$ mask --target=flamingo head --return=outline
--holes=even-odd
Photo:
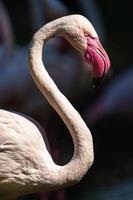
[[[65,36],[67,40],[71,43],[73,47],[79,51],[82,55],[87,63],[88,63],[88,67],[91,72],[92,78],[92,87],[94,87],[94,88],[99,85],[99,84],[104,77],[108,71],[110,67],[110,61],[108,56],[106,52],[102,46],[100,42],[97,34],[94,28],[90,22],[89,23],[88,19],[81,15],[71,15],[69,20],[68,23],[70,25],[65,27],[66,30],[65,31],[67,34]]]

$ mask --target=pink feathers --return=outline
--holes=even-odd
[[[85,55],[85,59],[87,62],[88,63],[93,66],[92,70],[92,74],[93,78],[100,78],[104,76],[108,71],[110,67],[110,62],[109,58],[107,54],[100,43],[99,39],[97,38],[87,37],[87,49]]]

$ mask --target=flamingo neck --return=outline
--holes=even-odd
[[[56,188],[65,187],[74,184],[80,180],[91,166],[93,162],[93,146],[92,137],[90,132],[85,123],[79,114],[64,95],[61,93],[51,78],[46,70],[44,65],[42,61],[42,49],[47,40],[54,36],[59,35],[65,36],[65,27],[63,30],[63,24],[65,24],[65,18],[63,22],[59,19],[47,24],[43,27],[35,34],[31,43],[29,54],[29,63],[31,74],[38,87],[49,103],[55,110],[60,116],[66,125],[69,130],[73,140],[74,144],[74,153],[73,157],[69,163],[64,166],[60,166],[53,164],[55,170],[52,179],[53,187]],[[69,25],[67,23],[67,28]]]

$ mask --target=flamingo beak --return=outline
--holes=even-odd
[[[92,66],[92,77],[93,79],[92,84],[92,88],[97,88],[102,81],[108,71],[109,71],[110,67],[110,61],[108,56],[106,52],[102,46],[98,38],[87,37],[87,49],[85,53],[85,58],[86,62]]]

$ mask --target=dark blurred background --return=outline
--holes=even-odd
[[[28,63],[27,54],[30,41],[33,35],[41,26],[50,21],[64,15],[77,13],[85,15],[91,21],[95,28],[104,47],[108,53],[111,61],[111,69],[106,78],[98,90],[92,92],[89,88],[89,76],[86,70],[86,67],[80,56],[70,47],[68,43],[59,38],[52,39],[46,46],[44,52],[47,56],[45,61],[48,71],[60,89],[68,98],[84,119],[91,131],[94,139],[95,161],[92,167],[77,186],[56,192],[27,195],[19,198],[22,200],[70,200],[74,199],[79,200],[133,200],[133,174],[132,170],[133,166],[133,144],[132,146],[133,138],[132,134],[133,130],[133,125],[132,121],[133,115],[133,59],[132,61],[133,31],[132,23],[133,15],[133,1],[129,0],[126,1],[114,0],[107,1],[103,0],[73,0],[69,1],[65,0],[27,0],[20,1],[14,0],[4,0],[0,2],[0,104],[2,109],[14,110],[24,113],[33,117],[41,123],[45,129],[50,143],[52,156],[55,162],[62,165],[68,162],[73,153],[73,147],[71,139],[66,128],[57,115],[45,101],[33,82],[28,71]]]

